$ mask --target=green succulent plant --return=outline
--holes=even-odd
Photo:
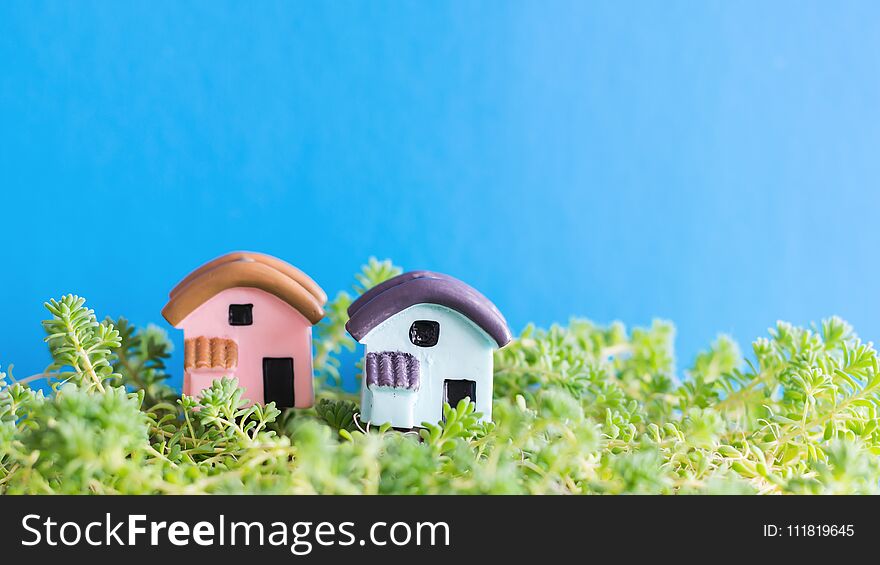
[[[544,330],[530,325],[507,347],[496,353],[493,423],[482,423],[468,400],[445,408],[442,422],[425,422],[418,432],[401,433],[384,426],[368,426],[358,420],[358,397],[341,387],[339,355],[356,345],[345,331],[346,309],[356,295],[401,271],[390,262],[372,259],[356,277],[354,293],[342,292],[327,306],[328,316],[316,329],[316,408],[281,412],[272,404],[247,406],[234,379],[220,379],[196,397],[180,395],[169,386],[166,362],[172,349],[166,333],[154,326],[136,328],[124,319],[99,322],[82,298],[70,295],[46,303],[50,316],[44,323],[53,362],[45,373],[53,388],[48,395],[0,372],[0,493],[364,493],[371,494],[704,493],[877,493],[880,478],[878,414],[880,387],[877,352],[839,318],[830,318],[813,327],[798,327],[782,322],[754,342],[747,360],[731,337],[721,336],[682,372],[675,367],[673,324],[662,321],[629,331],[620,323],[603,326],[579,318]]]

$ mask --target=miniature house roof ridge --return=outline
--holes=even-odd
[[[216,258],[206,263],[193,271],[177,284],[168,294],[171,299],[193,280],[208,271],[222,264],[237,261],[250,261],[262,263],[279,271],[300,284],[323,306],[327,302],[328,298],[326,294],[318,284],[301,270],[278,258],[262,253],[242,251],[234,251]]]
[[[359,303],[356,301],[349,310],[350,318],[345,327],[359,342],[374,328],[400,311],[417,304],[434,304],[447,307],[466,317],[481,329],[501,347],[505,346],[512,338],[507,322],[495,305],[484,296],[465,283],[450,276],[428,271],[417,271],[403,274],[384,282],[362,296]]]
[[[404,273],[387,280],[375,286],[367,291],[351,304],[347,310],[349,317],[354,316],[357,311],[375,297],[391,288],[417,278],[431,278],[451,281],[463,285],[488,307],[492,309],[497,315],[503,319],[503,316],[494,303],[493,303],[477,290],[456,278],[449,275],[437,272],[425,270],[418,270]]]
[[[324,316],[323,303],[315,293],[289,274],[289,269],[282,270],[276,267],[277,263],[256,258],[251,254],[229,254],[239,256],[231,260],[226,256],[216,259],[193,272],[171,292],[169,301],[162,310],[162,316],[175,327],[192,312],[212,297],[227,289],[241,287],[256,288],[271,294],[282,300],[298,311],[313,324],[317,324]],[[320,295],[326,296],[321,290]],[[285,263],[277,259],[278,263]]]
[[[404,273],[391,278],[373,287],[365,292],[352,303],[347,310],[349,317],[353,316],[361,307],[380,294],[393,287],[413,279],[433,276],[437,278],[449,276],[425,270],[418,270]]]

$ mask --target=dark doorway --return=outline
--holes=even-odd
[[[295,402],[294,385],[294,371],[292,358],[263,358],[263,371],[264,399],[265,403],[275,402],[277,408],[281,409],[293,407]]]
[[[471,402],[476,402],[476,385],[475,381],[469,380],[444,380],[444,401],[454,408],[464,397],[469,397]]]

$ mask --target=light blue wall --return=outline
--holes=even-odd
[[[475,402],[475,409],[486,421],[492,418],[493,354],[499,345],[484,330],[460,312],[435,304],[418,304],[403,309],[372,328],[361,340],[366,353],[402,352],[413,356],[419,365],[419,383],[413,399],[409,393],[384,387],[367,389],[362,381],[361,410],[365,420],[378,425],[389,422],[395,427],[409,428],[425,422],[442,421],[446,379],[474,381],[476,390],[471,400]],[[418,347],[410,341],[410,327],[418,320],[431,320],[439,323],[439,340],[433,347]]]
[[[351,274],[368,255],[389,256],[409,268],[431,268],[459,276],[495,300],[516,330],[532,319],[543,325],[575,315],[643,324],[658,315],[678,323],[680,350],[687,359],[722,330],[748,342],[779,317],[802,323],[838,312],[855,323],[867,339],[880,335],[877,253],[880,153],[880,4],[874,2],[411,2],[308,2],[54,3],[0,2],[0,240],[5,322],[0,328],[0,364],[16,363],[18,377],[40,370],[48,359],[41,343],[42,300],[71,290],[86,296],[100,314],[127,315],[136,322],[161,321],[159,311],[172,284],[201,262],[230,249],[255,249],[278,255],[305,269],[331,293],[349,284]]]

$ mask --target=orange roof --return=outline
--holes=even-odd
[[[264,254],[247,252],[232,252],[206,263],[188,275],[170,291],[169,299],[161,314],[175,327],[193,311],[206,301],[222,291],[230,288],[243,287],[257,288],[274,295],[296,309],[314,325],[324,317],[323,305],[327,302],[327,295],[313,280],[300,270],[281,260]]]

